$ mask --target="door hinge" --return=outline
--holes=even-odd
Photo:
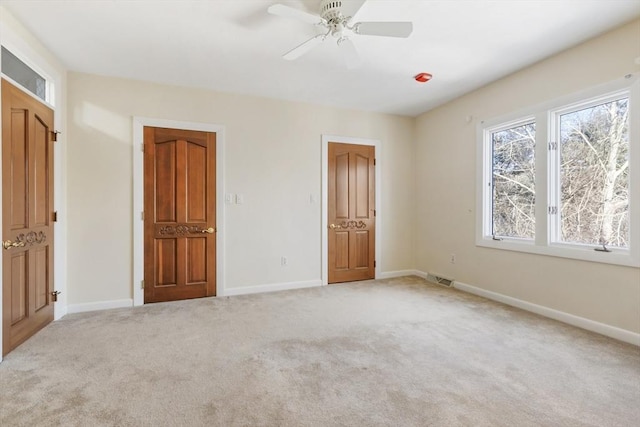
[[[144,148],[144,144],[140,144],[140,148],[143,153],[144,153],[145,149]]]
[[[555,206],[549,206],[548,209],[548,213],[552,215],[558,214],[557,213],[557,207]]]
[[[141,220],[144,221],[144,211],[141,211],[141,215],[139,216],[141,216]]]
[[[373,213],[375,218],[377,214],[377,212],[374,208]]]
[[[374,260],[374,269],[377,265],[377,261]]]
[[[52,220],[53,222],[57,222],[58,220],[58,215],[57,211],[54,211],[52,214]]]
[[[550,142],[549,141],[548,146],[550,151],[557,150],[557,146],[558,146],[557,142],[552,142],[554,141]]]
[[[51,141],[56,142],[57,140],[57,135],[61,133],[62,132],[56,131],[50,131],[51,139]]]
[[[374,157],[373,163],[375,167],[376,164],[376,159]]]
[[[140,288],[143,289],[145,288],[145,281],[143,280],[141,280],[140,284]]]

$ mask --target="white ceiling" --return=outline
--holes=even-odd
[[[640,16],[640,0],[368,0],[355,17],[355,21],[414,21],[414,32],[408,39],[355,36],[354,40],[364,64],[354,71],[347,69],[334,43],[328,41],[296,61],[284,61],[281,55],[316,34],[318,30],[312,25],[267,14],[268,6],[278,2],[313,13],[317,12],[320,0],[136,0],[0,0],[3,5],[50,49],[69,70],[322,104],[357,109],[415,116],[456,97]],[[412,76],[423,71],[433,74],[433,80],[425,84],[416,83]]]

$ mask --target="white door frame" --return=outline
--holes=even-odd
[[[132,215],[133,225],[133,306],[139,306],[144,304],[144,291],[140,285],[144,277],[144,237],[142,213],[144,209],[144,154],[142,150],[144,141],[143,130],[144,126],[211,132],[216,132],[216,225],[217,231],[216,236],[216,296],[223,296],[225,288],[224,276],[225,240],[224,213],[224,133],[225,129],[223,125],[140,117],[135,116],[133,120],[133,207]]]
[[[321,275],[322,285],[328,285],[328,146],[329,142],[360,145],[374,146],[376,163],[375,170],[375,201],[376,217],[375,221],[376,225],[375,230],[375,258],[376,262],[375,271],[375,279],[379,278],[382,261],[382,250],[381,246],[382,238],[382,217],[383,213],[381,208],[382,178],[382,160],[381,141],[370,139],[330,135],[322,134],[321,142],[322,146],[322,178],[322,204],[321,227]]]

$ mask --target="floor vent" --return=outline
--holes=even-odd
[[[454,280],[446,278],[432,274],[428,274],[426,279],[430,282],[444,286],[448,287],[452,287],[453,285]]]

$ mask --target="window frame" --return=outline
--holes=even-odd
[[[544,103],[491,119],[479,121],[476,130],[477,149],[476,198],[476,246],[625,266],[640,267],[640,79],[637,73],[628,75],[620,79]],[[557,141],[557,118],[562,114],[628,95],[629,100],[629,235],[629,248],[610,247],[611,252],[601,252],[593,250],[599,246],[560,241],[560,215],[549,214],[548,206],[560,206],[560,176],[559,163],[553,157],[559,157],[561,149],[549,150],[549,143]],[[491,233],[492,225],[493,187],[487,184],[492,182],[493,163],[491,133],[531,121],[536,122],[535,173],[536,194],[535,215],[536,223],[534,240],[501,236],[497,241]]]

